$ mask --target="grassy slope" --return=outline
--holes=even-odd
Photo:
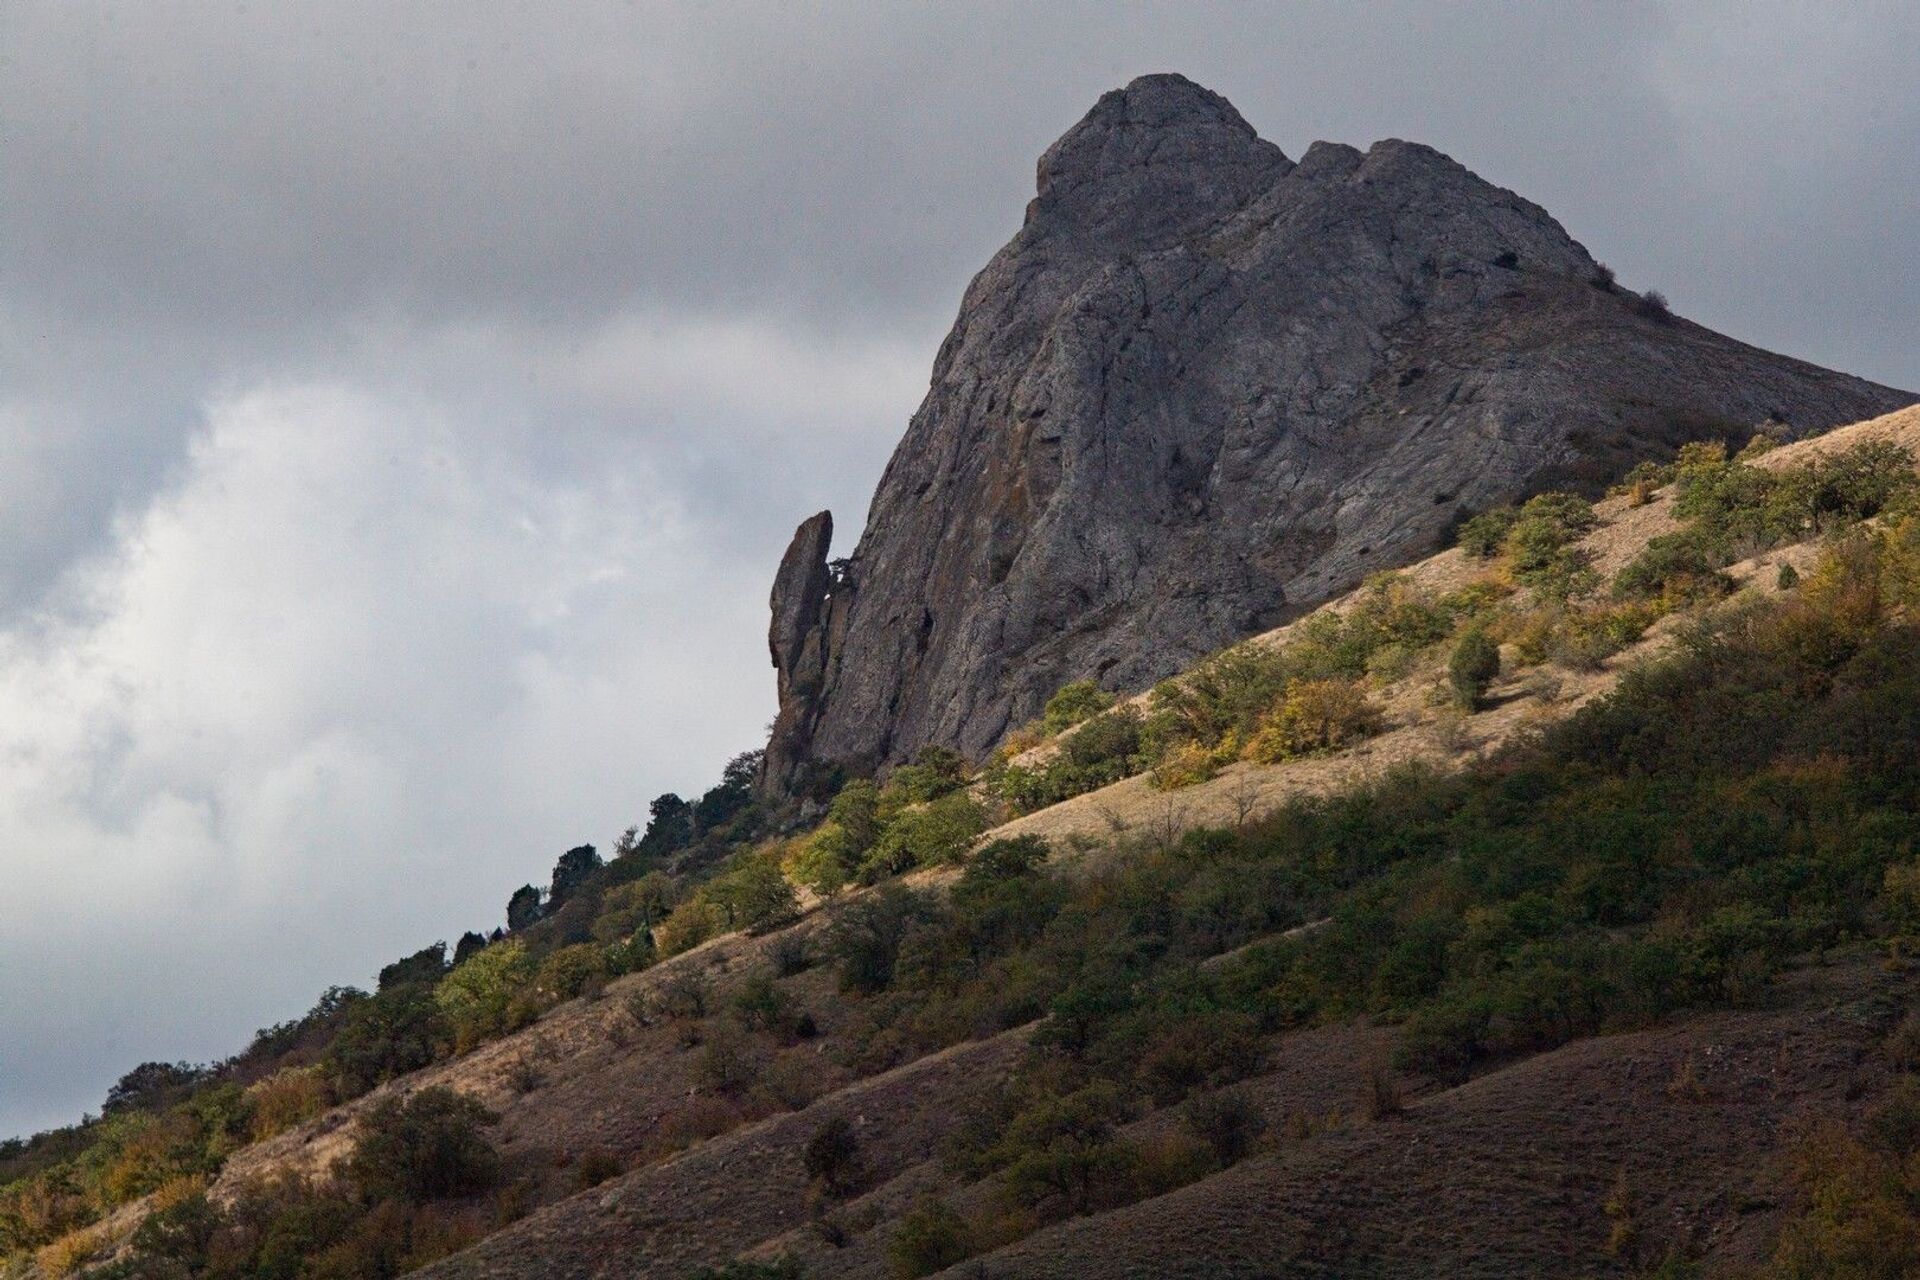
[[[990,1274],[1357,1274],[1355,1258],[1393,1259],[1389,1272],[1428,1269],[1464,1274],[1623,1269],[1603,1248],[1611,1225],[1601,1208],[1625,1163],[1641,1241],[1681,1236],[1735,1258],[1753,1254],[1780,1202],[1779,1171],[1739,1156],[1743,1142],[1772,1150],[1783,1125],[1805,1109],[1862,1105],[1883,1083],[1862,1054],[1888,1007],[1911,998],[1910,979],[1855,962],[1786,986],[1777,1009],[1700,1018],[1660,1030],[1579,1042],[1443,1091],[1405,1079],[1418,1100],[1405,1117],[1338,1128],[1142,1204],[1049,1228],[984,1260]],[[563,1005],[531,1029],[393,1084],[232,1158],[216,1190],[287,1170],[319,1173],[349,1148],[357,1116],[383,1095],[440,1082],[477,1095],[504,1116],[494,1135],[514,1172],[538,1177],[549,1206],[430,1271],[439,1275],[684,1275],[689,1266],[746,1251],[800,1251],[819,1275],[886,1275],[887,1219],[926,1189],[953,1189],[932,1158],[943,1133],[1016,1057],[1023,1032],[962,1045],[857,1083],[831,1060],[850,1012],[819,969],[781,981],[820,1021],[823,1034],[808,1047],[761,1045],[765,1052],[814,1054],[814,1084],[828,1092],[803,1111],[760,1118],[661,1162],[665,1130],[688,1099],[699,1050],[680,1046],[672,1027],[633,1027],[625,998],[696,970],[709,975],[719,1001],[768,960],[773,940],[732,934],[614,984],[607,999]],[[1395,759],[1459,762],[1604,692],[1620,671],[1664,642],[1659,632],[1546,703],[1513,680],[1495,688],[1495,706],[1444,733],[1415,691],[1429,672],[1388,693],[1392,730],[1340,756],[1274,766],[1236,765],[1215,781],[1168,795],[1135,778],[1011,823],[995,834],[1038,831],[1084,853],[1129,827],[1136,833],[1223,821],[1365,778]],[[1254,1089],[1271,1116],[1354,1110],[1355,1064],[1379,1057],[1386,1034],[1362,1026],[1282,1035]],[[803,1228],[805,1184],[796,1149],[829,1114],[856,1121],[877,1182],[866,1198],[879,1224],[835,1250]],[[1605,572],[1673,524],[1661,498],[1642,508],[1609,501],[1589,542]],[[1761,465],[1780,466],[1866,438],[1895,438],[1920,452],[1920,410],[1910,410],[1768,454]],[[569,1162],[595,1147],[642,1166],[598,1188],[567,1196]],[[1788,548],[1734,570],[1765,590],[1774,562],[1810,560],[1809,548]],[[1464,572],[1453,551],[1412,568],[1414,577],[1444,584]],[[1707,1084],[1705,1101],[1666,1090],[1690,1056]],[[537,1058],[542,1084],[524,1093],[515,1081],[518,1062]],[[846,898],[794,927],[817,930]],[[1727,1189],[1744,1178],[1755,1188],[1734,1204]],[[1207,1271],[1180,1270],[1196,1254],[1212,1260]],[[915,878],[937,884],[952,872],[925,872]]]

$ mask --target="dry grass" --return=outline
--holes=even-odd
[[[1579,1043],[1436,1095],[1415,1081],[1381,1080],[1379,1097],[1403,1096],[1405,1115],[1385,1124],[1353,1124],[1377,1086],[1363,1071],[1392,1042],[1391,1028],[1325,1028],[1283,1037],[1250,1089],[1268,1120],[1273,1151],[1180,1191],[1102,1217],[1040,1231],[989,1261],[1020,1275],[1193,1274],[1180,1260],[1203,1256],[1238,1274],[1338,1273],[1362,1256],[1397,1274],[1568,1274],[1621,1269],[1603,1254],[1611,1231],[1603,1205],[1624,1160],[1634,1169],[1633,1222],[1650,1226],[1630,1246],[1644,1251],[1678,1232],[1732,1259],[1751,1257],[1774,1217],[1726,1209],[1729,1178],[1769,1204],[1764,1158],[1779,1126],[1859,1079],[1850,1023],[1807,1013],[1828,997],[1815,991],[1792,1010],[1704,1018],[1669,1030]],[[961,1045],[859,1082],[833,1061],[856,1031],[825,967],[782,977],[780,987],[819,1021],[820,1039],[798,1048],[755,1038],[768,1078],[739,1098],[697,1098],[699,1049],[685,1046],[675,1019],[633,1020],[628,1007],[655,1008],[668,989],[703,982],[718,1010],[753,972],[776,969],[778,936],[727,935],[610,985],[615,999],[561,1005],[533,1027],[300,1123],[234,1155],[212,1192],[222,1199],[247,1180],[285,1171],[321,1176],[352,1147],[359,1115],[387,1095],[445,1083],[503,1113],[494,1135],[514,1176],[532,1179],[539,1208],[521,1223],[433,1269],[438,1275],[679,1275],[742,1251],[803,1253],[811,1276],[887,1275],[885,1222],[926,1194],[947,1194],[964,1213],[986,1189],[955,1188],[934,1157],[941,1134],[1018,1055],[1024,1032]],[[1496,683],[1488,710],[1458,717],[1429,704],[1432,672],[1416,672],[1380,691],[1388,731],[1343,753],[1271,766],[1232,764],[1210,781],[1169,794],[1136,777],[999,827],[984,838],[1031,832],[1051,837],[1068,861],[1128,840],[1166,843],[1194,823],[1244,823],[1295,796],[1326,793],[1408,762],[1455,766],[1586,703],[1663,642],[1670,628],[1662,627],[1594,672],[1555,672],[1557,688],[1525,675]],[[861,1198],[835,1208],[831,1231],[810,1224],[798,1151],[804,1136],[835,1114],[854,1123],[875,1178]],[[1667,496],[1607,501],[1586,544],[1605,573],[1673,525]],[[1892,439],[1920,452],[1920,408],[1773,451],[1759,465],[1783,466],[1867,439]],[[1483,569],[1453,550],[1413,566],[1407,574],[1434,594],[1460,587]],[[1731,571],[1754,590],[1773,591],[1779,563],[1806,569],[1817,550],[1805,545],[1769,553]],[[72,1252],[126,1238],[144,1209],[124,1208]],[[795,934],[814,932],[857,893],[809,907]],[[578,1161],[629,1171],[581,1191]],[[1178,1119],[1162,1111],[1137,1122],[1142,1140],[1169,1133]],[[1850,968],[1844,981],[1911,985],[1905,970],[1861,977]],[[946,867],[915,873],[909,883],[937,888],[958,874]],[[1690,1068],[1702,1096],[1673,1096],[1667,1087]],[[541,1081],[530,1093],[516,1088],[537,1048]],[[1283,644],[1291,626],[1255,640]]]

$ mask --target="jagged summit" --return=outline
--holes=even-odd
[[[1418,142],[1315,143],[1296,165],[1257,134],[1224,98],[1178,75],[1149,75],[1105,96],[1042,156],[1025,225],[970,284],[922,402],[877,489],[866,528],[843,576],[826,572],[825,515],[803,524],[775,582],[772,646],[782,697],[765,776],[771,790],[803,791],[821,763],[872,769],[936,743],[979,756],[1064,682],[1090,676],[1113,688],[1140,689],[1210,651],[1430,548],[1456,516],[1549,483],[1598,482],[1662,447],[1717,431],[1736,436],[1767,420],[1797,434],[1883,413],[1915,397],[1728,340],[1619,287],[1546,211]]]
[[[1043,154],[1037,168],[1037,196],[1029,208],[1028,226],[1040,223],[1101,240],[1109,250],[1143,251],[1176,241],[1238,209],[1293,166],[1277,147],[1261,139],[1226,99],[1176,74],[1145,76],[1103,96],[1090,113]]]

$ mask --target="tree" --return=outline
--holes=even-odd
[[[897,1274],[907,1277],[925,1276],[955,1266],[974,1252],[967,1221],[943,1201],[929,1198],[916,1203],[902,1218],[887,1251]]]
[[[377,991],[383,993],[401,985],[437,983],[447,970],[447,948],[445,942],[437,942],[384,967],[379,971]]]
[[[1042,714],[1042,729],[1049,734],[1056,734],[1109,708],[1116,701],[1113,695],[1100,689],[1094,680],[1086,679],[1064,685],[1047,701]]]
[[[556,909],[584,882],[596,871],[602,867],[603,863],[594,846],[589,844],[575,847],[562,854],[554,866],[548,898],[549,911]]]
[[[1184,1119],[1188,1130],[1211,1149],[1220,1167],[1230,1166],[1249,1154],[1265,1129],[1265,1119],[1244,1090],[1229,1089],[1196,1094],[1185,1106]]]
[[[803,1155],[804,1165],[809,1176],[817,1180],[830,1195],[841,1196],[858,1184],[860,1169],[860,1158],[857,1138],[849,1122],[842,1117],[834,1117],[821,1126],[807,1143]]]
[[[103,1105],[103,1113],[108,1115],[131,1110],[160,1110],[181,1098],[193,1086],[207,1077],[207,1068],[187,1063],[145,1062],[123,1075],[111,1088]]]
[[[363,1132],[347,1165],[348,1176],[369,1199],[394,1199],[416,1204],[484,1191],[497,1181],[501,1167],[498,1155],[481,1130],[498,1119],[478,1102],[441,1085],[422,1089],[406,1099],[388,1098],[372,1109],[363,1122]]]
[[[710,882],[704,891],[709,900],[721,913],[728,926],[764,931],[788,922],[798,914],[797,898],[776,857],[763,853],[745,858],[736,868]]]
[[[452,961],[456,966],[470,958],[488,945],[488,938],[479,932],[467,931],[459,938],[454,950]]]
[[[763,752],[757,750],[739,754],[727,763],[721,782],[704,794],[695,806],[693,817],[696,834],[704,835],[728,824],[742,814],[752,803],[754,786],[759,773]]]
[[[675,793],[663,793],[649,804],[649,823],[635,848],[636,856],[652,859],[661,859],[686,847],[693,838],[692,806]]]
[[[399,986],[348,1005],[341,1028],[328,1046],[323,1066],[342,1096],[357,1096],[385,1081],[433,1063],[441,1030],[437,1002],[432,990],[417,984]]]
[[[1479,708],[1490,682],[1500,673],[1501,662],[1498,648],[1483,629],[1476,627],[1468,630],[1456,645],[1449,662],[1449,678],[1455,698],[1464,707],[1470,710]]]
[[[450,972],[434,991],[434,999],[452,1031],[458,1048],[464,1049],[510,1028],[516,999],[531,984],[538,966],[520,941],[510,940],[488,947]]]
[[[870,779],[855,779],[844,785],[829,806],[828,820],[844,834],[844,848],[851,865],[856,865],[878,840],[884,825],[879,813],[879,787]]]
[[[849,906],[832,925],[827,936],[827,950],[840,961],[840,984],[843,989],[871,995],[885,990],[892,982],[902,943],[913,928],[932,917],[934,909],[928,896],[890,885]]]
[[[916,867],[962,860],[974,839],[989,825],[984,812],[968,793],[958,791],[921,806],[906,810],[895,817],[861,866],[862,878],[872,881]]]
[[[529,884],[521,887],[512,894],[507,905],[507,924],[509,931],[517,932],[538,922],[542,915],[542,892],[537,888]]]

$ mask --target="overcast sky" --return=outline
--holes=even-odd
[[[699,791],[733,752],[760,744],[775,701],[763,633],[770,575],[796,521],[830,505],[847,550],[968,278],[1019,225],[1038,154],[1103,92],[1147,71],[1179,70],[1221,92],[1292,157],[1316,139],[1417,138],[1544,205],[1634,288],[1660,287],[1683,313],[1739,337],[1901,386],[1920,387],[1920,99],[1911,76],[1920,23],[1912,3],[1485,5],[685,5],[371,1],[99,4],[0,4],[0,1038],[0,1136],[76,1118],[137,1060],[217,1057],[408,949],[499,921],[506,895],[581,840],[606,845],[660,790]]]

